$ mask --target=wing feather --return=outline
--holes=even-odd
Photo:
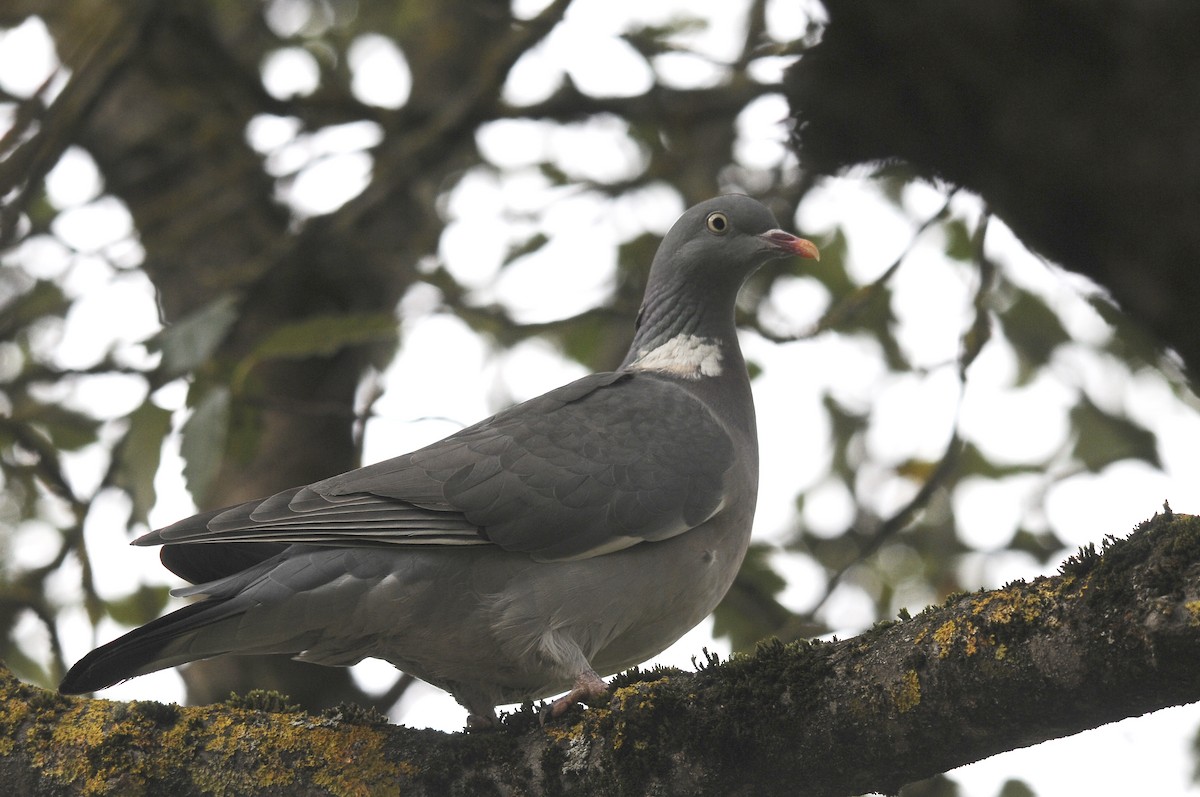
[[[710,409],[679,381],[649,373],[619,372],[593,375],[515,407],[431,445],[402,456],[256,501],[188,518],[137,540],[138,544],[252,542],[330,545],[495,545],[545,560],[582,558],[649,540],[665,539],[700,524],[720,510],[726,500],[726,475],[735,463],[731,436]]]

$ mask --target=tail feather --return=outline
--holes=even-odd
[[[136,629],[92,651],[72,667],[58,687],[61,694],[81,694],[99,690],[133,677],[198,659],[218,655],[227,651],[222,650],[181,652],[165,650],[168,645],[238,612],[230,612],[227,600],[204,600],[187,606]]]

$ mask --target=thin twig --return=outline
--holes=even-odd
[[[994,286],[995,266],[984,256],[984,243],[990,217],[986,211],[981,217],[973,235],[973,259],[981,274],[974,301],[975,319],[960,341],[960,355],[956,371],[959,383],[951,436],[936,466],[912,498],[877,527],[858,550],[854,559],[830,575],[821,599],[806,613],[813,616],[826,603],[849,570],[879,550],[885,541],[908,526],[939,490],[951,482],[955,474],[964,445],[959,429],[962,404],[965,394],[967,369],[989,337],[990,324],[987,298]],[[936,220],[948,214],[949,198],[940,211],[919,227],[918,234],[926,229]],[[892,271],[900,264],[899,260],[888,269]]]
[[[764,328],[759,323],[754,329],[766,339],[776,343],[784,343],[815,338],[825,331],[842,327],[852,321],[868,307],[876,295],[894,276],[918,242],[923,233],[933,225],[948,217],[951,203],[957,193],[957,188],[948,195],[944,204],[936,213],[922,221],[915,230],[909,243],[892,264],[877,278],[834,303],[809,329],[793,335],[780,335]]]

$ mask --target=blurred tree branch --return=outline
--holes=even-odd
[[[15,122],[0,140],[0,196],[12,197],[0,207],[0,250],[11,245],[21,210],[28,205],[32,193],[40,190],[42,179],[77,136],[81,127],[99,99],[127,62],[149,15],[153,12],[153,4],[142,3],[133,5],[125,4],[109,13],[95,15],[78,23],[86,26],[86,34],[75,41],[77,49],[68,56],[79,72],[47,106],[45,100],[49,87],[62,75],[57,72],[49,77],[32,97],[19,102]]]
[[[1104,286],[1119,306],[1162,343],[1178,351],[1194,376],[1200,368],[1200,327],[1191,319],[1200,294],[1200,228],[1194,222],[1200,215],[1200,65],[1190,33],[1200,28],[1200,8],[1186,0],[1141,3],[1124,0],[1005,0],[981,9],[951,0],[929,0],[901,5],[884,0],[826,0],[830,20],[819,43],[790,69],[784,85],[797,124],[794,148],[809,174],[832,174],[856,164],[904,161],[922,175],[974,190],[1031,247]]]

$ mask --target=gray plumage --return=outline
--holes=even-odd
[[[675,223],[656,254],[631,350],[619,370],[589,376],[509,409],[417,451],[260,500],[197,515],[135,540],[138,545],[163,545],[163,563],[195,585],[174,592],[201,599],[97,649],[72,667],[59,689],[64,693],[89,692],[137,675],[211,656],[235,653],[289,653],[305,661],[344,666],[375,656],[448,691],[468,709],[473,727],[494,722],[494,706],[572,690],[552,707],[555,716],[580,699],[601,696],[605,676],[658,654],[709,614],[728,590],[748,546],[757,489],[757,438],[749,383],[733,323],[735,296],[746,276],[768,259],[791,255],[817,257],[813,244],[780,231],[771,212],[751,198],[731,194],[692,207]]]

